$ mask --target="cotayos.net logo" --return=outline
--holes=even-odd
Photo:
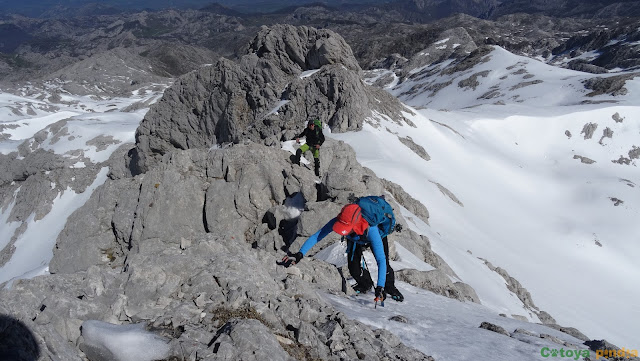
[[[581,350],[573,349],[554,349],[547,347],[543,347],[540,352],[541,356],[545,358],[553,357],[554,358],[567,358],[577,360],[581,358],[591,357],[591,351],[586,349]],[[638,357],[639,354],[637,349],[630,350],[632,349],[620,348],[622,349],[600,349],[595,351],[596,356],[596,360],[606,357],[628,358]]]

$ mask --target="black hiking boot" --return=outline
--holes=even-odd
[[[364,285],[356,284],[352,286],[352,287],[355,292],[359,294],[365,294],[371,289],[371,285]]]
[[[399,302],[403,302],[404,298],[404,297],[397,288],[393,287],[394,288],[387,289],[385,290],[388,295],[394,300]]]
[[[319,174],[320,168],[320,162],[319,158],[314,158],[315,166],[315,175],[319,177],[321,175]]]
[[[297,149],[296,152],[294,159],[294,164],[300,165],[300,160],[302,155],[302,151],[301,149]]]

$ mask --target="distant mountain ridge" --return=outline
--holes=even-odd
[[[309,1],[303,2],[292,0],[251,1],[241,0],[220,0],[216,2],[205,0],[193,0],[177,2],[166,0],[156,1],[144,0],[133,3],[122,0],[113,0],[98,3],[93,0],[72,0],[63,4],[53,1],[43,0],[29,4],[13,0],[0,2],[0,10],[8,14],[20,14],[25,16],[43,18],[64,18],[87,15],[107,15],[126,12],[151,11],[170,9],[182,10],[189,9],[204,9],[217,12],[222,15],[236,16],[242,14],[295,12],[296,8],[309,6],[314,4],[333,7],[342,11],[361,11],[367,13],[375,13],[382,10],[395,13],[406,21],[429,22],[460,13],[486,19],[495,19],[501,16],[518,13],[538,14],[557,17],[598,18],[640,16],[640,0],[621,0],[613,2],[598,0],[567,0],[551,2],[543,0],[526,1],[522,0],[397,0],[393,1],[371,0],[341,0]]]
[[[91,15],[104,15],[109,13],[120,12],[155,11],[169,9],[183,10],[188,9],[196,9],[217,8],[224,12],[231,11],[241,14],[262,13],[268,13],[282,9],[314,3],[313,0],[302,2],[294,0],[251,1],[241,0],[222,0],[218,1],[202,0],[191,0],[183,1],[161,0],[157,1],[143,0],[133,2],[122,0],[112,0],[100,2],[93,0],[73,0],[62,3],[51,0],[38,0],[25,5],[25,2],[14,0],[0,1],[0,11],[10,14],[19,14],[25,16],[42,18],[61,17],[67,18],[91,11]],[[365,6],[369,4],[383,3],[379,0],[330,0],[321,2],[330,6]]]
[[[542,14],[550,16],[565,17],[596,18],[603,18],[615,16],[634,17],[640,16],[640,2],[633,0],[605,1],[599,0],[571,0],[555,1],[551,2],[543,0],[509,0],[501,3],[494,11],[493,18],[509,14],[517,13]]]
[[[477,16],[495,15],[508,1],[498,6],[491,0],[482,2],[468,1],[401,1],[378,6],[345,4],[335,7],[319,4],[293,7],[279,13],[246,15],[224,5],[212,4],[200,10],[173,10],[115,13],[105,5],[90,5],[77,9],[74,16],[66,19],[39,19],[7,14],[0,23],[0,80],[9,81],[42,78],[73,63],[115,48],[130,48],[161,66],[151,70],[176,76],[197,68],[201,64],[213,63],[220,55],[235,60],[242,52],[242,48],[263,25],[286,24],[330,29],[342,35],[349,44],[363,70],[378,67],[391,55],[409,58],[430,45],[443,31],[464,28],[474,45],[498,45],[514,53],[536,58],[563,67],[593,73],[634,69],[640,66],[640,55],[635,46],[640,34],[635,18],[592,18],[571,18],[546,16],[543,12],[555,12],[563,3],[534,14],[510,14],[491,20],[460,13],[434,22],[428,22],[434,15],[469,9]],[[599,13],[612,15],[637,5],[637,1],[631,1]],[[208,52],[208,59],[184,62],[176,60]],[[194,50],[183,52],[179,51],[157,52],[159,48],[177,49],[190,48]],[[110,14],[90,15],[93,10]],[[66,14],[68,7],[58,8]],[[457,58],[466,54],[452,54]]]
[[[462,13],[485,19],[496,19],[501,16],[520,13],[535,14],[557,17],[596,18],[640,16],[640,2],[635,0],[625,0],[612,2],[597,0],[574,0],[554,1],[536,0],[532,1],[524,0],[508,0],[504,1],[492,0],[400,0],[379,5],[390,11],[398,11],[411,20],[424,22],[437,20],[458,13]]]

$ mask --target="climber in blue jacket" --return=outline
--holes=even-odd
[[[377,263],[378,269],[377,285],[375,289],[376,299],[384,300],[387,293],[396,301],[402,302],[405,298],[395,286],[394,272],[389,263],[388,241],[386,236],[382,237],[380,229],[376,226],[371,227],[361,214],[361,208],[356,204],[350,204],[345,206],[337,217],[332,219],[319,230],[307,239],[298,252],[291,256],[285,256],[281,261],[287,265],[299,263],[306,253],[318,242],[334,231],[347,239],[347,247],[348,267],[351,275],[357,283],[352,287],[356,292],[363,294],[368,292],[374,284],[362,256],[363,250],[370,246]]]

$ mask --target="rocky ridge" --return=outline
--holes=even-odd
[[[427,360],[431,358],[403,345],[394,335],[382,330],[373,330],[336,312],[315,290],[341,293],[342,275],[347,271],[309,258],[296,267],[286,269],[275,264],[288,247],[298,247],[302,237],[288,245],[276,224],[288,220],[286,202],[293,197],[303,197],[305,210],[298,220],[298,235],[307,236],[335,214],[351,195],[385,194],[385,183],[357,162],[353,150],[346,144],[329,140],[323,148],[322,164],[327,170],[322,187],[317,186],[311,169],[291,164],[289,152],[253,141],[248,136],[236,144],[213,147],[214,142],[203,140],[165,149],[160,156],[138,142],[136,152],[150,151],[155,160],[143,173],[132,172],[129,146],[124,146],[108,160],[109,178],[67,222],[57,241],[50,267],[52,275],[14,282],[12,288],[0,291],[3,301],[0,311],[21,320],[33,333],[44,360],[59,357],[70,360],[82,360],[84,350],[94,355],[84,342],[80,327],[85,320],[95,319],[117,324],[142,323],[169,340],[172,356],[196,360],[213,359],[260,359],[268,354],[272,359],[374,359]],[[311,66],[323,67],[316,74],[350,71],[356,74],[359,69],[352,56],[343,60],[333,52],[314,65],[313,57],[301,56],[302,63],[286,57],[266,60],[249,55],[264,68],[277,67],[277,76],[299,78],[300,72]],[[193,76],[221,73],[237,65],[222,59],[218,64],[182,78],[165,97],[172,96]],[[410,247],[430,251],[417,234],[405,230],[401,236]],[[315,32],[314,29],[277,27],[265,31]],[[247,333],[262,340],[259,349],[245,342]],[[326,122],[337,130],[345,126],[338,115],[335,120]],[[230,129],[236,129],[243,118],[229,117]],[[330,44],[341,44],[335,34],[325,32]],[[171,130],[157,126],[154,134],[168,134]],[[408,208],[418,209],[409,197],[403,197]],[[369,87],[360,82],[361,95],[366,96]],[[229,88],[237,87],[242,80],[229,80]],[[322,104],[325,109],[336,109],[328,99]],[[155,110],[145,121],[151,121],[162,112]],[[201,130],[182,133],[189,139]],[[205,98],[215,99],[217,86]],[[310,52],[323,48],[321,40]],[[273,224],[267,221],[269,213],[277,221]],[[153,108],[164,109],[162,101]],[[298,36],[296,44],[308,37]]]
[[[244,139],[271,145],[291,139],[304,128],[306,119],[317,117],[335,132],[360,129],[365,118],[380,114],[402,121],[401,111],[405,108],[394,98],[382,90],[364,85],[359,76],[360,68],[345,41],[333,32],[304,27],[278,25],[270,28],[264,27],[247,48],[247,53],[236,63],[223,58],[213,66],[188,74],[167,90],[156,106],[149,111],[136,133],[137,144],[134,165],[140,172],[148,168],[148,164],[173,148],[184,149],[212,146],[225,143],[237,143]]]
[[[174,151],[155,167],[144,174],[119,178],[116,169],[126,170],[123,158],[113,160],[112,179],[94,193],[89,201],[70,218],[57,243],[50,269],[54,275],[15,282],[12,290],[2,290],[2,312],[23,319],[39,340],[61,340],[42,344],[43,349],[71,360],[80,358],[83,343],[79,327],[86,319],[98,319],[117,324],[145,322],[171,339],[172,355],[189,355],[194,359],[229,359],[253,351],[243,344],[244,337],[232,335],[242,329],[266,339],[254,359],[266,352],[284,360],[292,358],[282,348],[288,344],[321,359],[351,359],[365,356],[375,359],[385,356],[408,360],[429,358],[403,346],[395,337],[383,331],[374,331],[337,313],[315,292],[316,288],[340,293],[341,276],[335,267],[309,258],[297,267],[286,269],[275,265],[285,245],[278,229],[261,222],[266,213],[276,213],[291,192],[300,192],[307,201],[300,223],[300,236],[307,235],[338,211],[340,202],[315,202],[317,195],[311,170],[290,164],[287,152],[257,144],[246,144],[218,150],[197,149]],[[331,173],[368,181],[340,182],[342,189],[335,189],[327,179],[328,196],[343,201],[351,194],[384,193],[382,182],[355,162],[355,156],[344,143],[331,143],[325,146],[338,156],[327,162]],[[237,316],[221,324],[217,315],[228,311]],[[259,322],[242,317],[245,313],[253,313]],[[408,242],[420,239],[409,234]]]

